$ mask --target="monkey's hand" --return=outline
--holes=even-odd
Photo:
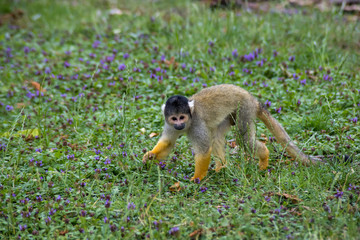
[[[152,160],[156,158],[156,154],[152,153],[154,152],[148,151],[150,152],[145,153],[143,157],[142,162],[145,164],[148,160]]]

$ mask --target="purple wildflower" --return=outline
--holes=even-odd
[[[8,104],[5,108],[6,111],[12,111],[14,109],[13,106],[9,105]]]
[[[350,120],[355,124],[357,123],[358,119],[359,118],[355,117]]]
[[[168,234],[174,236],[178,234],[179,230],[179,227],[174,227],[170,229],[168,233],[170,233]]]
[[[243,56],[246,61],[252,61],[256,58],[255,57],[254,53],[249,53],[251,54],[245,55]]]
[[[267,100],[266,99],[265,103],[264,103],[267,108],[269,108],[271,105],[271,101]]]
[[[127,207],[129,209],[135,209],[136,207],[136,205],[132,202],[130,202]]]
[[[83,210],[81,210],[80,215],[80,216],[85,217],[87,215],[87,211]]]
[[[25,225],[19,225],[20,232],[21,231],[25,231],[27,227],[26,223]]]
[[[334,79],[332,77],[326,74],[323,75],[323,80],[326,81],[331,81]]]
[[[98,46],[99,46],[101,42],[97,40],[92,44],[93,49],[94,48],[98,48]]]
[[[64,67],[67,68],[68,68],[72,65],[68,62],[66,60],[64,63]]]
[[[235,58],[239,57],[238,56],[237,48],[236,50],[235,48],[232,52],[232,56]]]
[[[206,192],[208,188],[204,186],[202,186],[201,185],[200,190],[202,193]]]
[[[51,217],[47,216],[49,217],[45,218],[45,222],[48,226],[51,222]]]
[[[341,191],[337,190],[337,193],[334,194],[335,197],[339,199],[340,197],[341,199],[344,193],[342,192],[344,191]]]
[[[110,228],[111,232],[114,232],[118,230],[117,226],[115,224],[111,224],[113,225],[110,225]]]
[[[51,211],[50,209],[49,214],[50,216],[55,214],[56,210],[56,209],[51,208]]]
[[[105,208],[109,208],[111,206],[111,202],[108,198],[105,203]]]
[[[23,50],[26,55],[30,52],[30,48],[27,46],[26,45],[23,49]]]

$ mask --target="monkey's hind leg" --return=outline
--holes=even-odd
[[[220,125],[219,125],[214,135],[212,145],[212,152],[215,157],[215,161],[216,165],[215,171],[218,172],[223,168],[226,167],[225,150],[225,136],[226,134],[229,130],[231,126],[230,121],[228,116]]]
[[[254,156],[259,158],[259,166],[260,170],[264,170],[268,167],[269,153],[269,152],[265,144],[260,141],[256,140],[255,130],[255,123],[251,120],[251,116],[250,118],[244,117],[247,115],[242,115],[239,119],[239,125],[238,127],[240,131],[240,140],[242,143],[244,147],[250,155]]]
[[[197,179],[202,180],[207,174],[211,158],[211,150],[212,152],[211,146],[208,151],[204,153],[195,153],[195,171],[194,176],[189,180],[193,181]]]
[[[269,151],[263,142],[256,140],[256,148],[255,146],[256,155],[259,159],[259,166],[260,170],[264,170],[267,169],[268,165],[269,155]]]

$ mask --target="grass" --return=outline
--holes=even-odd
[[[3,14],[20,8],[25,12],[23,17],[0,27],[0,164],[0,239],[70,238],[109,239],[219,238],[326,239],[357,239],[360,228],[359,125],[360,92],[359,59],[360,24],[350,21],[337,7],[326,13],[311,9],[300,9],[295,15],[282,11],[260,13],[237,10],[210,10],[196,1],[180,1],[175,4],[165,1],[148,2],[86,1],[18,1],[1,5]],[[291,136],[307,154],[321,156],[328,162],[317,166],[305,167],[282,156],[283,149],[276,142],[268,141],[271,157],[269,171],[259,171],[256,161],[247,161],[241,152],[227,147],[228,168],[216,174],[212,165],[207,177],[199,184],[190,182],[194,169],[191,146],[184,137],[179,139],[174,150],[166,161],[145,166],[141,162],[143,153],[152,148],[159,137],[149,138],[150,133],[161,133],[163,119],[160,108],[168,96],[176,94],[191,95],[205,87],[223,83],[233,83],[246,89],[263,102],[267,102],[271,113],[281,122]],[[272,137],[262,124],[258,123],[258,133]],[[341,160],[347,154],[353,161],[348,165]],[[109,9],[121,10],[122,15],[111,15]],[[255,51],[258,56],[250,60]]]

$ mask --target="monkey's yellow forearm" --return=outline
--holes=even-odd
[[[156,145],[151,151],[156,157],[156,159],[160,159],[159,160],[167,157],[167,156],[170,152],[173,144],[168,140],[160,139],[158,143]]]
[[[153,159],[155,158],[159,160],[162,159],[166,158],[167,156],[170,152],[174,144],[174,143],[169,140],[165,139],[160,139],[154,148],[150,151],[146,153],[143,157],[143,163],[146,163],[149,159]]]

